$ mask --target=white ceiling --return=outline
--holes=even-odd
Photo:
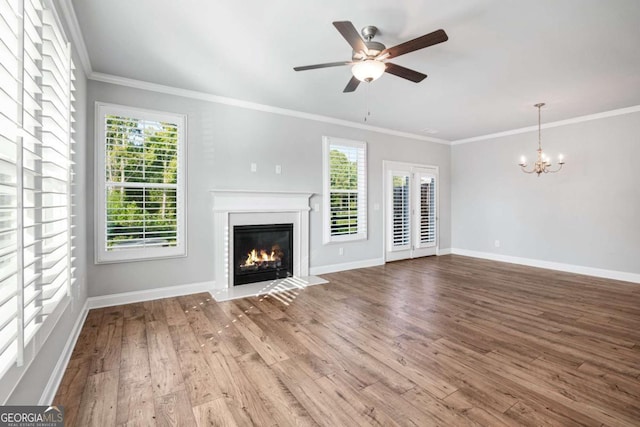
[[[362,123],[368,107],[372,113],[366,124],[424,135],[425,127],[439,131],[433,136],[453,141],[537,124],[536,102],[547,102],[542,122],[561,120],[640,104],[640,0],[396,0],[345,1],[257,0],[118,0],[102,1],[72,0],[94,71]],[[331,24],[337,20],[351,20],[359,31],[365,25],[376,25],[381,33],[375,38],[389,47],[440,28],[450,36],[447,42],[399,57],[392,61],[429,75],[419,85],[388,74],[368,85],[362,84],[354,94],[341,93],[351,75],[348,66],[295,73],[293,66],[348,60],[352,50]]]

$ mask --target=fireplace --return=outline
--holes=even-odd
[[[291,252],[290,268],[294,277],[307,277],[309,273],[309,199],[313,193],[281,191],[263,191],[218,189],[211,191],[214,231],[213,245],[212,247],[215,276],[215,281],[213,285],[216,295],[231,294],[233,289],[242,290],[243,286],[234,286],[235,268],[234,256],[235,252],[234,237],[234,228],[240,226],[274,224],[293,224],[293,230],[292,234],[293,244]],[[252,287],[249,285],[244,287],[246,289]]]
[[[233,226],[233,286],[251,283],[285,278],[293,275],[293,223],[281,224],[239,225]]]

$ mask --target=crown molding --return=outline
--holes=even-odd
[[[457,145],[531,132],[539,130],[537,125],[452,141],[385,128],[373,126],[332,117],[298,111],[221,96],[208,93],[164,85],[97,72],[92,72],[86,76],[91,80],[155,92],[195,99],[248,109],[338,125],[380,133],[452,146]],[[640,112],[640,105],[629,107],[542,124],[541,128],[546,129],[610,117]]]
[[[639,105],[588,115],[581,116],[569,119],[551,122],[541,125],[541,129],[544,129],[557,127],[589,121],[622,115],[638,112],[640,112],[640,105]],[[451,141],[449,145],[458,145],[497,138],[530,132],[538,130],[538,125],[495,133]]]
[[[332,117],[298,111],[221,96],[208,93],[164,85],[97,72],[93,72],[87,76],[91,80],[139,89],[195,99],[232,106],[315,121],[354,128],[396,136],[431,142],[440,144],[449,145],[449,141],[444,139],[436,138],[385,128],[368,125]]]
[[[71,2],[71,0],[59,0],[57,3],[59,6],[60,11],[67,25],[71,37],[72,43],[79,56],[82,66],[86,76],[90,76],[93,72],[88,52],[79,24],[75,11]]]

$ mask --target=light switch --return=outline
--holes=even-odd
[[[276,165],[275,168],[275,173],[277,174],[281,174],[281,165]]]
[[[255,163],[251,163],[251,172],[256,172],[257,170],[257,164]]]

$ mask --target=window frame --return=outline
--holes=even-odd
[[[367,200],[367,174],[368,166],[367,143],[364,141],[351,140],[342,138],[323,136],[323,244],[327,244],[367,240],[368,205]],[[354,148],[362,151],[361,155],[364,160],[362,167],[358,166],[358,187],[357,191],[358,197],[358,222],[357,233],[352,234],[334,235],[331,231],[331,197],[330,178],[331,174],[330,167],[330,152],[332,146],[340,146]]]
[[[95,253],[94,260],[95,264],[142,261],[149,260],[184,257],[187,255],[186,198],[187,194],[186,167],[187,116],[182,114],[121,105],[97,101],[95,105],[95,171],[94,176],[95,198],[94,231]],[[165,247],[135,248],[110,252],[106,248],[106,194],[107,184],[105,171],[106,167],[106,130],[104,124],[105,115],[116,115],[144,120],[149,120],[175,123],[178,129],[176,202],[177,240],[177,246]]]

